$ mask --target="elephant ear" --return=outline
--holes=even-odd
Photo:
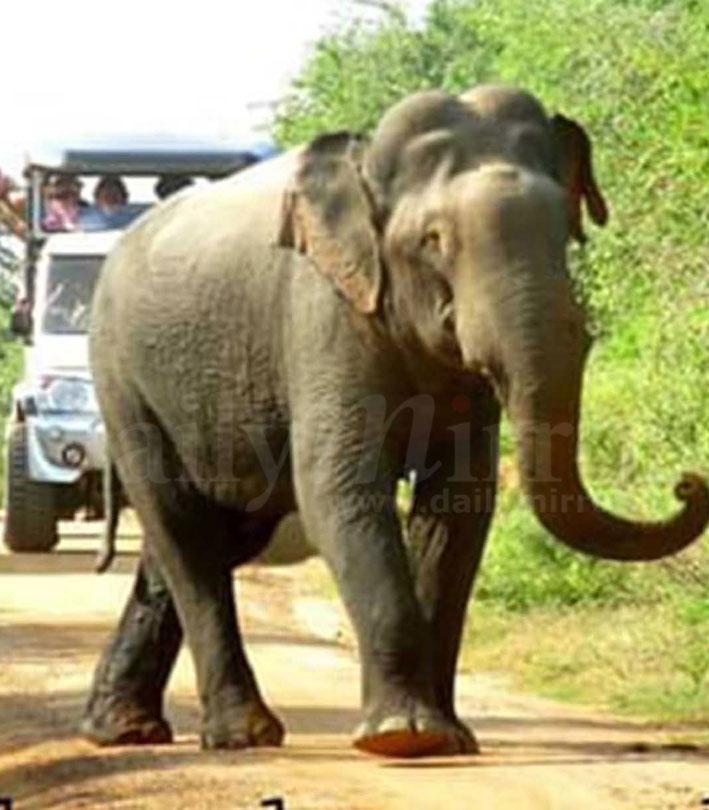
[[[607,222],[608,216],[607,204],[597,184],[593,173],[591,141],[582,127],[576,122],[558,113],[552,117],[551,122],[557,146],[558,158],[558,178],[567,190],[570,234],[581,243],[587,241],[582,226],[581,201],[583,197],[587,212],[596,224],[603,225]]]
[[[359,168],[364,147],[362,139],[346,131],[319,137],[308,146],[303,154],[291,188],[284,195],[277,245],[292,248],[309,257],[321,273],[330,279],[359,312],[372,315],[377,309],[382,283],[382,272],[377,231],[373,222],[373,208]]]

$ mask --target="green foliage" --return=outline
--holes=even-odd
[[[709,625],[709,602],[705,599],[690,600],[675,598],[652,604],[617,606],[586,604],[583,609],[536,608],[522,615],[511,613],[491,604],[478,605],[466,629],[463,664],[485,669],[504,670],[519,683],[553,697],[599,705],[619,712],[661,720],[674,719],[701,724],[682,741],[697,744],[702,742],[701,728],[709,719],[709,647],[706,642]]]
[[[476,595],[478,599],[501,605],[512,611],[526,610],[542,605],[558,607],[591,601],[602,602],[618,602],[635,595],[636,589],[631,567],[586,559],[566,548],[553,539],[537,524],[518,491],[502,493],[500,510],[505,517],[494,524],[486,557],[477,586]]]
[[[343,29],[318,41],[310,58],[294,83],[292,95],[281,108],[276,122],[275,135],[282,144],[289,145],[309,139],[320,133],[345,128],[357,131],[371,130],[385,109],[408,93],[427,88],[465,86],[471,69],[485,73],[488,55],[473,27],[460,25],[442,4],[434,3],[430,9],[428,23],[423,30],[411,29],[400,15],[388,14],[377,28],[361,21],[352,21]]]
[[[433,0],[424,24],[415,31],[398,15],[385,15],[378,25],[355,23],[322,39],[313,50],[276,122],[276,135],[285,146],[330,129],[370,130],[389,104],[412,91],[435,86],[457,91],[483,81],[502,81],[523,86],[537,94],[551,110],[559,110],[583,123],[593,140],[596,176],[611,206],[611,221],[605,230],[589,227],[590,244],[572,250],[572,269],[597,337],[585,384],[582,432],[582,465],[591,490],[604,506],[638,518],[657,518],[677,507],[670,493],[677,474],[709,460],[709,272],[709,131],[706,125],[706,100],[709,96],[706,55],[709,44],[709,5],[685,0]],[[536,606],[651,601],[682,591],[690,598],[709,589],[709,551],[695,548],[670,565],[632,566],[590,561],[559,546],[536,523],[514,488],[503,492],[478,590],[479,598],[518,611]],[[502,451],[509,453],[512,445],[507,434]]]
[[[19,263],[15,253],[6,246],[0,242],[0,432],[0,485],[4,479],[4,466],[5,462],[4,443],[4,426],[11,402],[11,390],[18,378],[21,370],[22,354],[21,347],[8,332],[10,309],[14,296],[13,276],[18,271]]]

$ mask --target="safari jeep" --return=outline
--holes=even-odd
[[[82,506],[86,518],[101,517],[101,471],[103,467],[103,429],[88,368],[88,348],[87,335],[91,298],[101,265],[120,232],[111,231],[100,233],[59,233],[48,237],[36,266],[34,305],[31,310],[32,338],[25,351],[25,368],[23,379],[14,387],[12,413],[6,429],[7,458],[5,542],[12,551],[48,551],[58,542],[57,520],[72,518]]]
[[[11,412],[6,423],[6,462],[4,543],[11,552],[47,552],[59,542],[58,521],[78,518],[90,520],[103,518],[104,432],[88,364],[88,331],[92,293],[103,262],[125,226],[156,202],[162,187],[205,182],[228,175],[275,152],[268,144],[257,144],[246,147],[219,143],[145,142],[80,146],[33,156],[27,167],[27,231],[24,281],[12,319],[12,331],[26,342],[23,376],[13,390]],[[51,180],[59,175],[78,179],[85,187],[108,175],[121,178],[132,198],[115,217],[103,218],[101,212],[82,199],[82,215],[72,232],[50,231],[43,216]]]

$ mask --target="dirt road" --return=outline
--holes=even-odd
[[[35,808],[258,808],[264,799],[281,797],[287,810],[390,810],[457,807],[473,810],[668,810],[701,807],[702,791],[709,791],[709,753],[678,750],[666,746],[673,730],[648,728],[512,692],[498,674],[459,677],[459,708],[477,731],[484,753],[477,757],[407,761],[383,760],[360,754],[349,746],[349,734],[358,717],[358,668],[341,612],[315,596],[309,586],[319,561],[284,569],[249,569],[240,574],[238,588],[250,654],[267,698],[287,723],[288,733],[285,748],[242,752],[201,752],[197,744],[198,714],[191,663],[184,650],[171,683],[168,713],[178,735],[174,746],[97,750],[77,737],[74,731],[96,657],[118,614],[130,584],[137,539],[121,537],[121,554],[111,573],[99,577],[91,574],[93,540],[68,536],[56,554],[43,556],[0,556],[0,796],[13,797],[16,810]]]

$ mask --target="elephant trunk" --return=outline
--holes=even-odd
[[[673,518],[659,522],[630,521],[611,514],[594,503],[585,488],[579,472],[577,457],[583,367],[590,341],[585,331],[580,309],[574,304],[567,283],[542,286],[534,281],[525,288],[498,294],[492,323],[504,324],[504,339],[497,338],[495,354],[500,359],[497,371],[492,370],[515,429],[522,484],[537,518],[553,535],[573,549],[599,558],[632,561],[655,560],[680,551],[702,533],[709,519],[709,488],[699,475],[685,474],[675,488],[675,495],[685,505]]]
[[[600,558],[626,561],[655,560],[678,552],[698,537],[706,527],[709,516],[709,490],[700,476],[685,474],[675,488],[675,496],[686,505],[671,519],[659,522],[638,522],[617,517],[595,504],[588,494],[581,479],[577,462],[579,416],[577,407],[571,398],[551,403],[540,391],[519,396],[513,393],[510,402],[510,415],[517,435],[521,480],[537,518],[554,536],[576,550]]]

